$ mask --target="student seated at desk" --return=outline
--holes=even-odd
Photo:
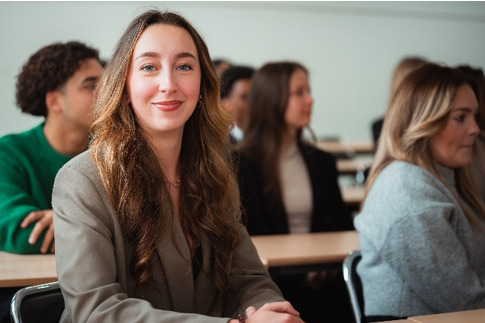
[[[232,164],[229,132],[230,118],[221,108],[218,82],[205,42],[190,23],[177,14],[150,10],[136,17],[119,40],[101,81],[95,107],[95,118],[90,149],[65,165],[59,172],[55,182],[53,195],[57,272],[66,307],[61,322],[245,322],[301,322],[297,311],[284,299],[263,265],[247,232],[240,220],[240,202]]]
[[[16,102],[22,112],[37,116],[43,116],[46,120],[37,126],[23,133],[6,135],[0,139],[0,250],[18,253],[44,253],[54,250],[51,200],[52,188],[57,171],[70,159],[86,149],[88,145],[91,110],[94,96],[94,90],[102,73],[102,67],[96,50],[78,42],[52,44],[42,48],[29,58],[18,77],[16,87]]]
[[[479,117],[477,121],[480,131],[476,138],[472,156],[472,174],[479,191],[480,195],[485,203],[485,76],[483,70],[480,68],[476,68],[466,65],[462,65],[457,67],[459,69],[472,77],[476,80],[478,89]]]
[[[252,74],[255,72],[253,68],[245,66],[232,66],[225,70],[221,79],[221,103],[223,107],[233,118],[233,127],[231,131],[231,142],[236,143],[241,140],[243,136],[242,127],[246,118],[247,113],[248,99]]]
[[[363,283],[365,314],[369,321],[381,321],[388,319],[471,309],[485,308],[485,208],[469,174],[473,143],[479,131],[475,118],[478,111],[477,89],[473,80],[458,70],[435,64],[429,63],[410,73],[403,81],[392,99],[385,118],[383,131],[368,182],[368,192],[362,211],[354,220],[358,232],[362,258],[356,269]]]
[[[403,79],[407,74],[420,67],[427,63],[427,60],[421,57],[415,56],[409,56],[403,58],[395,67],[392,76],[389,99],[390,100]],[[377,148],[378,140],[380,136],[382,130],[384,118],[380,117],[374,121],[371,126],[373,140],[374,142],[374,147]]]
[[[332,155],[317,148],[302,138],[303,128],[309,126],[313,105],[307,69],[297,62],[274,62],[266,64],[256,71],[252,78],[249,103],[248,118],[243,128],[244,136],[242,142],[236,148],[240,155],[240,160],[238,172],[241,198],[247,218],[247,230],[252,235],[263,235],[348,230],[353,229],[351,217],[343,202],[337,180],[336,161]],[[303,319],[308,322],[345,321],[345,314],[352,320],[344,283],[339,272],[314,272],[307,275],[288,275],[276,281],[287,298],[299,304],[297,308],[301,311]]]
[[[10,134],[0,138],[0,250],[22,254],[43,253],[54,252],[53,214],[51,203],[53,182],[58,170],[70,159],[87,148],[89,137],[90,118],[95,89],[103,71],[98,55],[98,51],[78,42],[68,42],[51,44],[42,48],[32,55],[23,66],[16,83],[16,99],[18,107],[25,113],[46,118],[43,122],[34,128],[18,134]],[[10,300],[15,290],[11,290]],[[3,295],[7,290],[2,290]]]

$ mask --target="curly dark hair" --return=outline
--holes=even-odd
[[[231,66],[221,74],[221,99],[225,98],[229,96],[232,90],[233,85],[238,81],[242,79],[250,79],[254,73],[254,69],[250,67],[246,66]]]
[[[47,116],[47,108],[45,104],[45,97],[48,92],[55,90],[64,85],[75,73],[80,68],[81,62],[87,59],[94,58],[100,61],[98,50],[91,48],[80,42],[73,41],[64,43],[55,43],[42,48],[32,55],[24,65],[17,79],[16,88],[16,100],[17,106],[24,112],[36,116]]]

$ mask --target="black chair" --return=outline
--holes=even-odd
[[[59,322],[60,318],[65,307],[63,297],[58,282],[52,282],[23,288],[17,291],[12,300],[11,305],[11,318],[14,323],[48,323]]]
[[[359,249],[350,253],[345,259],[343,263],[343,274],[346,285],[350,298],[355,319],[357,323],[365,323],[364,308],[364,304],[363,291],[361,281],[356,270],[357,265],[361,258],[361,253]]]

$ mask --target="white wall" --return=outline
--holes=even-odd
[[[311,74],[311,80],[315,101],[312,125],[318,136],[338,136],[345,140],[371,139],[370,123],[384,111],[387,100],[390,77],[394,66],[404,55],[418,55],[450,65],[465,64],[485,68],[485,2],[231,2],[183,2],[0,2],[0,135],[26,130],[42,120],[21,113],[15,105],[15,79],[22,65],[30,55],[44,45],[57,41],[79,40],[99,49],[103,58],[108,58],[117,40],[133,17],[152,6],[176,11],[189,19],[206,39],[213,58],[224,57],[234,62],[258,67],[268,61],[283,60],[296,60],[307,66]]]

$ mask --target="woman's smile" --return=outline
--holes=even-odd
[[[152,105],[156,108],[162,111],[172,111],[178,109],[183,103],[183,101],[175,100],[171,100],[169,101],[163,101],[153,102]]]

